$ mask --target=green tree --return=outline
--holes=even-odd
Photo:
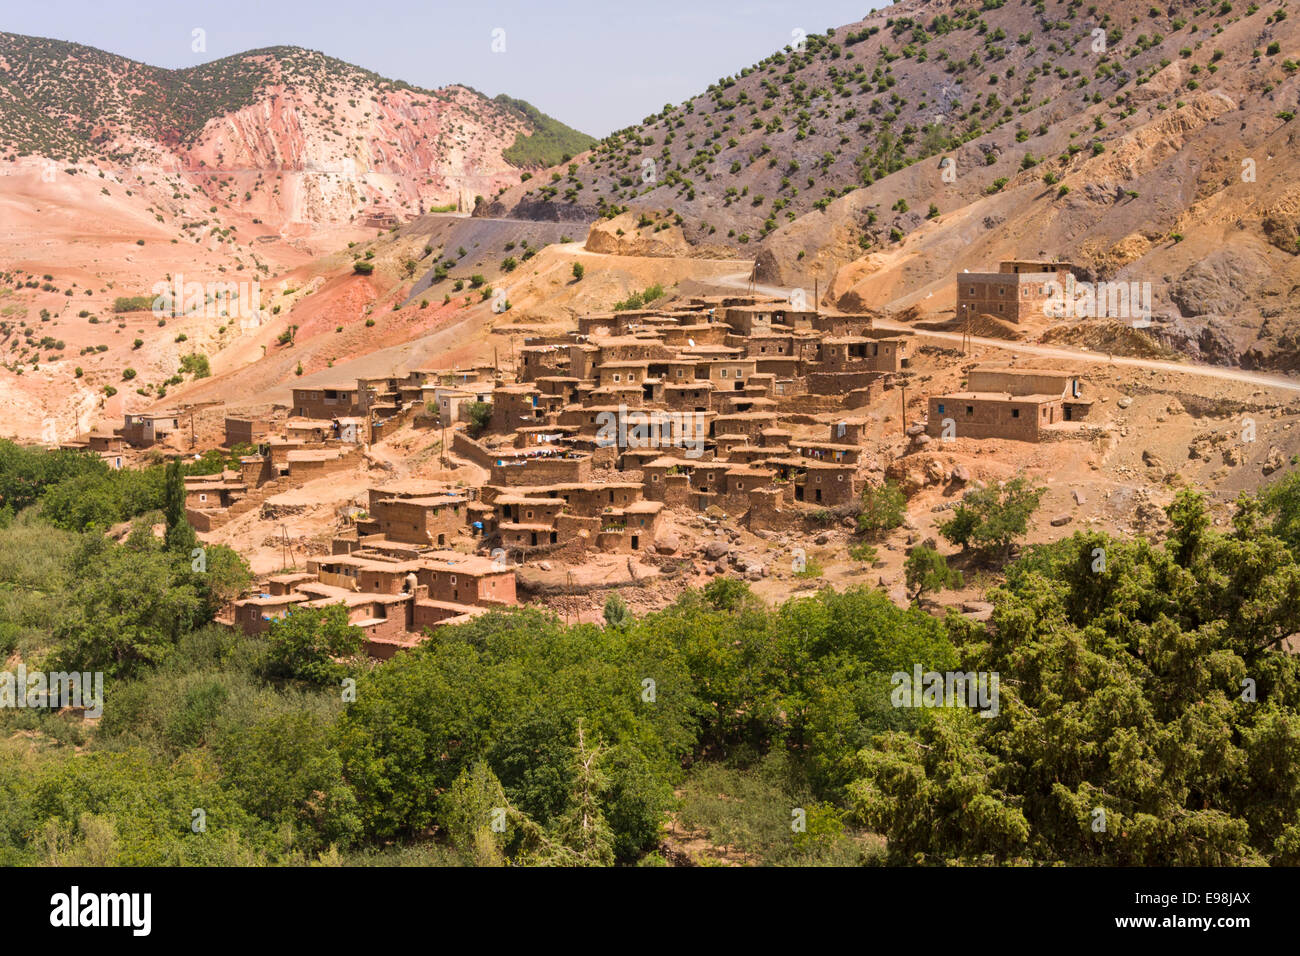
[[[442,818],[449,838],[463,863],[478,866],[499,866],[505,863],[504,848],[514,829],[512,819],[517,820],[517,814],[508,813],[510,806],[500,782],[488,764],[480,759],[461,771],[444,797]]]
[[[585,268],[581,263],[575,262],[572,268],[572,274],[575,281],[581,281],[585,274]]]
[[[320,608],[293,608],[283,617],[272,621],[267,636],[268,645],[264,664],[268,676],[300,679],[319,684],[337,683],[352,672],[349,664],[341,662],[359,656],[364,640],[361,629],[349,623],[346,607],[340,603]]]
[[[906,515],[906,497],[896,483],[890,480],[879,486],[868,485],[863,488],[861,495],[861,505],[857,519],[859,532],[869,536],[878,536],[902,525]]]
[[[69,566],[73,584],[67,613],[55,630],[57,663],[69,669],[100,671],[113,676],[131,676],[163,661],[174,648],[181,636],[208,620],[203,595],[177,557],[156,547],[144,549],[118,545],[98,535],[86,538]]]
[[[476,438],[486,430],[490,422],[493,412],[493,404],[477,401],[470,404],[468,410],[469,423],[467,429],[471,437]]]
[[[923,544],[914,548],[908,556],[904,564],[906,586],[912,591],[913,602],[919,602],[924,593],[936,591],[958,586],[961,580],[960,572],[949,567],[945,556],[932,547]]]
[[[881,734],[859,752],[848,793],[855,820],[887,835],[890,859],[901,861],[1037,862],[1097,865],[1231,865],[1296,862],[1300,835],[1300,755],[1279,743],[1300,733],[1300,661],[1276,649],[1283,636],[1300,629],[1300,569],[1290,551],[1268,533],[1239,530],[1225,537],[1206,527],[1192,550],[1186,534],[1171,535],[1165,547],[1119,541],[1094,532],[1036,548],[1007,569],[1007,585],[992,592],[995,609],[989,626],[950,616],[949,626],[962,651],[962,670],[1001,674],[998,715],[987,719],[962,708],[934,710],[914,730]],[[1178,503],[1183,528],[1202,528],[1203,505],[1194,493]]]
[[[1019,476],[1000,485],[991,485],[967,492],[949,520],[940,524],[938,530],[943,537],[967,551],[973,550],[985,557],[999,552],[1005,559],[1013,542],[1027,533],[1029,519],[1037,508],[1046,489],[1032,487],[1026,477]]]
[[[197,537],[193,529],[189,524],[186,512],[186,493],[180,461],[174,458],[166,467],[164,490],[164,511],[166,524],[165,543],[168,551],[188,557],[198,544]]]
[[[604,604],[603,615],[607,627],[623,627],[632,622],[633,616],[625,601],[618,592],[612,592]]]

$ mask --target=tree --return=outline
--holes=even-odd
[[[922,544],[912,550],[905,561],[905,578],[907,587],[913,591],[912,600],[918,603],[923,593],[959,586],[961,579],[961,573],[949,567],[945,556],[932,547]]]
[[[165,545],[167,550],[175,554],[182,554],[188,557],[197,546],[197,537],[187,518],[185,509],[186,493],[179,459],[173,459],[166,467],[164,490],[164,511],[166,524]]]
[[[857,520],[859,532],[871,536],[878,536],[903,524],[906,513],[906,497],[896,483],[890,480],[879,486],[867,485],[863,490],[861,496],[861,507]]]
[[[585,268],[581,263],[575,262],[572,268],[572,274],[575,281],[581,281],[585,274]]]
[[[468,416],[469,420],[468,429],[470,436],[476,438],[486,430],[491,420],[493,412],[493,404],[475,401],[468,406]]]
[[[624,599],[618,592],[612,592],[606,600],[603,611],[603,616],[607,627],[623,627],[632,622],[634,618]]]
[[[1031,487],[1026,477],[1020,476],[997,486],[991,485],[968,492],[954,511],[951,519],[939,525],[938,530],[944,538],[968,552],[974,550],[983,557],[1001,551],[1004,558],[1009,554],[1011,544],[1027,532],[1029,519],[1036,509],[1046,489]]]
[[[358,656],[364,643],[361,629],[349,623],[346,607],[342,603],[319,608],[291,609],[285,617],[272,621],[268,633],[268,646],[264,666],[268,676],[300,679],[319,684],[337,683],[350,673],[350,667],[339,660]]]
[[[1001,674],[998,714],[985,720],[962,708],[937,708],[912,731],[880,734],[859,752],[848,794],[856,820],[887,835],[889,858],[895,862],[1040,863],[1125,866],[1294,864],[1300,861],[1300,754],[1280,742],[1300,735],[1300,660],[1276,650],[1280,636],[1300,631],[1300,565],[1280,540],[1257,530],[1222,536],[1207,527],[1183,565],[1187,536],[1171,536],[1164,548],[1082,532],[1064,541],[1035,547],[1006,570],[1007,584],[993,592],[995,627],[951,616],[947,626],[962,650],[961,671]],[[1184,527],[1201,528],[1199,496],[1192,494],[1179,503]]]
[[[504,846],[515,828],[511,823],[512,817],[517,820],[517,815],[508,813],[510,806],[500,782],[488,764],[480,759],[460,772],[443,799],[443,825],[462,862],[476,866],[499,866],[504,864]]]
[[[100,670],[110,676],[131,676],[166,659],[182,635],[207,621],[204,599],[190,577],[189,567],[176,556],[154,545],[143,548],[118,545],[99,535],[87,536],[68,567],[75,584],[70,594],[70,611],[54,631],[58,646],[54,656],[62,667],[79,670]]]

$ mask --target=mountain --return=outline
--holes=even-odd
[[[594,141],[518,99],[493,99],[462,85],[426,91],[312,51],[289,46],[254,50],[184,70],[165,70],[74,43],[0,33],[0,312],[0,403],[8,409],[7,434],[68,438],[95,422],[118,424],[124,412],[173,399],[187,376],[178,371],[190,353],[210,357],[214,372],[278,357],[284,330],[303,325],[303,352],[318,323],[331,342],[321,366],[338,356],[343,325],[361,330],[347,346],[357,353],[372,348],[363,324],[376,287],[405,282],[431,236],[399,242],[401,255],[372,280],[353,273],[351,248],[364,249],[405,222],[460,220],[455,213],[530,174],[528,169],[585,149]],[[138,306],[178,281],[241,286],[244,305],[261,285],[262,309],[251,316],[215,306],[191,314],[159,317]],[[296,378],[296,356],[283,374]]]
[[[558,161],[566,150],[579,152],[593,141],[522,101],[503,97],[494,100],[462,85],[431,91],[387,78],[314,51],[285,46],[250,51],[178,71],[158,68],[78,44],[0,32],[0,156],[35,154],[68,163],[93,161],[101,165],[146,166],[186,173],[209,195],[298,221],[338,221],[358,217],[411,217],[436,206],[469,207],[476,197],[520,181],[520,167]]]
[[[1172,2],[1141,6],[1115,0],[904,0],[855,23],[828,30],[717,81],[701,94],[605,138],[582,159],[506,189],[478,212],[566,220],[612,218],[630,210],[647,231],[678,225],[691,244],[728,245],[739,255],[756,258],[761,282],[829,290],[828,305],[950,312],[954,272],[995,268],[998,258],[1058,257],[1077,263],[1084,277],[1151,283],[1157,335],[1165,345],[1206,361],[1291,369],[1300,367],[1300,314],[1288,295],[1297,283],[1300,195],[1294,121],[1300,84],[1300,29],[1279,4]]]

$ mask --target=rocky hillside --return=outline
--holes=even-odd
[[[694,245],[729,245],[740,255],[757,258],[760,280],[778,285],[830,288],[830,305],[942,312],[952,307],[953,273],[986,268],[1001,257],[1059,256],[1079,263],[1090,277],[1151,283],[1157,335],[1164,345],[1203,360],[1282,368],[1300,367],[1300,314],[1291,307],[1300,219],[1294,122],[1300,85],[1300,29],[1285,3],[1173,2],[1145,5],[1109,0],[903,0],[860,21],[810,37],[605,140],[585,156],[506,190],[481,211],[566,220],[634,216],[647,233],[677,225]]]
[[[475,198],[519,181],[522,166],[552,162],[592,141],[522,102],[504,97],[493,100],[461,85],[426,91],[315,52],[289,46],[255,50],[180,71],[161,69],[78,44],[0,33],[0,155],[12,159],[33,153],[59,162],[152,167],[184,173],[208,196],[273,217],[301,221],[345,221],[414,216],[436,206],[471,207]]]

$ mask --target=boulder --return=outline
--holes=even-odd
[[[1270,447],[1268,454],[1262,466],[1262,471],[1264,475],[1270,475],[1284,467],[1285,461],[1280,451],[1275,447]]]
[[[659,536],[656,541],[655,548],[656,552],[661,555],[672,555],[677,553],[681,547],[681,539],[674,533],[668,532]]]

